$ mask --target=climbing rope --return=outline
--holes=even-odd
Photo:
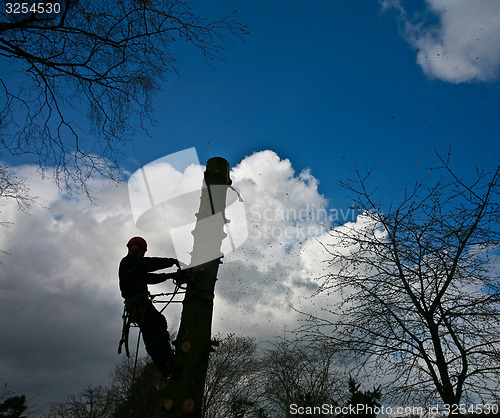
[[[154,304],[155,303],[166,303],[160,311],[161,314],[166,308],[168,306],[172,303],[180,303],[183,301],[175,301],[173,300],[177,294],[183,294],[186,292],[179,292],[179,289],[185,289],[178,285],[177,284],[173,292],[155,294],[150,296]],[[154,298],[158,296],[168,296],[171,295],[170,299],[167,301],[154,301]]]
[[[137,343],[136,347],[134,364],[133,375],[131,386],[132,387],[135,381],[137,365],[138,357],[139,346],[140,344],[141,331],[139,328]]]

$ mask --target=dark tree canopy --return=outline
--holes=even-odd
[[[198,49],[208,61],[219,59],[219,54],[229,37],[242,37],[247,30],[230,16],[214,21],[208,21],[193,13],[187,0],[89,0],[57,0],[45,2],[45,7],[36,11],[30,7],[23,13],[5,13],[0,22],[0,53],[10,68],[21,70],[23,84],[19,80],[20,76],[14,72],[2,75],[0,82],[1,95],[0,112],[0,155],[32,155],[41,168],[54,167],[53,179],[60,185],[71,190],[81,187],[86,191],[86,181],[93,175],[103,175],[115,180],[119,178],[120,146],[139,130],[144,129],[153,119],[152,99],[169,74],[180,74],[173,47],[176,41],[182,40]],[[79,124],[87,122],[80,117],[79,112],[84,112],[90,124],[90,129],[82,129]]]
[[[383,405],[379,402],[383,396],[379,387],[375,387],[370,391],[363,391],[361,388],[361,384],[356,382],[352,376],[348,380],[349,394],[348,406],[350,405],[357,411],[361,412],[355,415],[358,418],[376,418],[376,414],[373,412]],[[351,414],[341,414],[341,418],[346,418]]]
[[[15,395],[7,389],[7,385],[5,383],[3,391],[0,395],[0,417],[15,418],[21,418],[27,415],[23,415],[28,409],[27,401],[25,395]]]

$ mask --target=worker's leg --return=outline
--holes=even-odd
[[[168,330],[167,322],[164,316],[154,308],[151,304],[147,309],[145,313],[141,328],[146,349],[155,364],[164,375],[170,375],[172,371],[174,353],[170,344],[170,337]]]

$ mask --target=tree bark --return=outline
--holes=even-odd
[[[179,331],[175,344],[176,348],[175,363],[181,367],[180,373],[173,376],[168,386],[164,417],[202,417],[202,402],[210,352],[213,350],[211,338],[211,328],[215,285],[219,266],[224,253],[220,252],[223,240],[226,236],[223,228],[226,221],[224,214],[227,187],[232,183],[228,176],[230,164],[219,156],[208,160],[205,175],[205,187],[203,188],[196,226],[193,232],[194,244],[188,278]],[[215,254],[215,258],[208,260],[206,258]]]

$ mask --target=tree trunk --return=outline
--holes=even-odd
[[[168,385],[164,417],[202,417],[202,402],[209,357],[212,350],[211,332],[214,292],[218,269],[223,253],[219,250],[226,235],[223,228],[226,221],[224,213],[227,188],[231,183],[229,176],[229,165],[226,160],[217,157],[208,160],[205,175],[205,182],[207,187],[203,188],[196,226],[193,232],[194,243],[182,313],[179,331],[175,343],[176,349],[175,364],[182,367],[179,374],[173,376]]]

